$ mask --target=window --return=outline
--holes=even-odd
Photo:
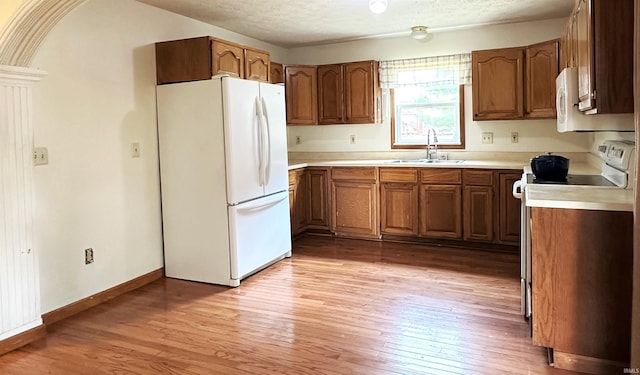
[[[393,114],[391,118],[392,148],[422,148],[426,146],[428,129],[433,128],[437,134],[438,148],[464,149],[464,98],[462,85],[444,85],[431,87],[425,86],[404,87],[392,89],[391,100]]]
[[[454,55],[387,61],[380,61],[380,77],[381,87],[390,89],[392,113],[391,120],[392,148],[421,148],[427,145],[427,131],[432,128],[436,131],[438,139],[438,147],[464,149],[464,96],[463,85],[471,82],[471,54]]]

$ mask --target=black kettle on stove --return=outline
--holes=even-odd
[[[559,155],[553,155],[550,153],[539,155],[531,159],[530,163],[532,171],[536,178],[545,181],[559,181],[557,182],[565,181],[567,177],[569,166],[569,159]]]

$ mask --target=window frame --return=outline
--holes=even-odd
[[[396,111],[394,95],[394,89],[390,89],[389,97],[390,99],[390,117],[391,139],[391,149],[423,149],[427,146],[426,139],[424,144],[413,144],[409,145],[405,144],[396,144],[396,133],[395,129],[396,121]],[[438,143],[438,149],[465,149],[465,122],[464,109],[465,105],[464,96],[464,85],[459,85],[459,116],[460,120],[459,124],[460,144],[442,144]]]

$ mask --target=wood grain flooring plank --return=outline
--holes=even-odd
[[[173,279],[162,279],[49,326],[47,338],[0,357],[0,374],[141,374],[304,375],[313,374],[336,375],[465,375],[469,374],[490,375],[564,375],[576,374],[547,366],[545,349],[532,345],[527,324],[520,314],[519,255],[425,245],[391,243],[309,236],[296,240],[292,256],[244,280],[239,288],[231,288]]]

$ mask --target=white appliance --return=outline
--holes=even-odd
[[[165,273],[169,277],[237,287],[242,279],[291,254],[291,239],[288,192],[288,171],[284,90],[282,86],[227,77],[157,86],[159,144],[162,200]]]
[[[578,76],[577,68],[565,68],[560,73],[556,79],[556,98],[557,120],[557,128],[558,132],[580,131],[634,131],[634,121],[632,113],[626,114],[585,114],[578,109]]]
[[[546,181],[542,182],[535,179],[532,173],[523,173],[522,179],[515,182],[513,186],[513,196],[521,200],[521,311],[525,317],[532,319],[532,288],[531,251],[531,212],[525,201],[527,185],[543,183],[548,184],[555,184],[632,189],[636,171],[635,160],[635,143],[631,141],[619,140],[607,140],[597,147],[601,162],[602,173],[598,175],[584,175],[568,174],[566,181],[554,182]]]

